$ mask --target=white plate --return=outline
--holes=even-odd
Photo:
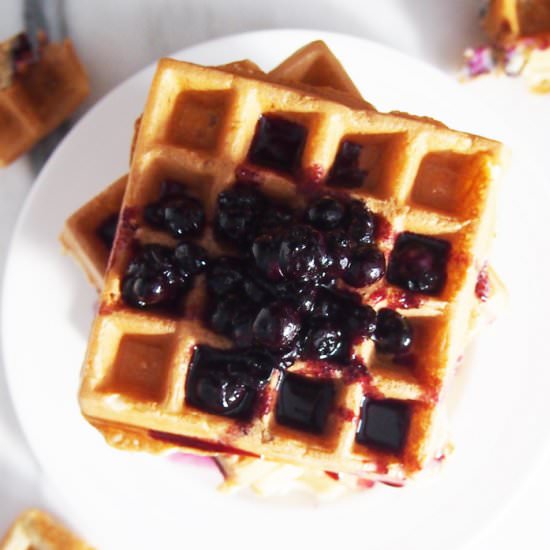
[[[512,294],[511,310],[483,334],[469,360],[475,368],[469,370],[465,393],[457,407],[454,428],[457,451],[435,483],[413,485],[404,489],[380,488],[335,503],[319,505],[306,498],[259,500],[249,495],[226,496],[216,493],[217,471],[173,464],[163,459],[113,451],[80,416],[76,400],[78,374],[97,297],[73,262],[61,254],[57,238],[66,216],[126,170],[134,119],[141,111],[154,68],[150,67],[127,81],[99,103],[68,136],[41,173],[20,218],[8,260],[3,297],[3,342],[8,379],[20,421],[37,459],[69,505],[65,514],[98,546],[105,550],[125,548],[142,549],[188,547],[199,544],[227,548],[257,545],[264,547],[355,547],[359,544],[379,549],[426,548],[458,548],[486,525],[522,482],[549,439],[547,392],[550,374],[544,359],[533,354],[541,345],[548,297],[538,285],[535,267],[548,274],[533,252],[547,250],[544,233],[536,224],[549,204],[537,179],[524,164],[514,165],[512,177],[503,191],[495,261]],[[223,38],[180,52],[176,57],[209,65],[250,57],[267,70],[304,43],[321,37],[333,48],[367,98],[382,109],[398,109],[435,116],[455,127],[500,136],[506,134],[488,116],[489,110],[467,99],[463,90],[451,80],[427,66],[378,45],[342,35],[305,31],[268,31]]]

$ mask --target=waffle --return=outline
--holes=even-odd
[[[114,446],[159,451],[177,446],[199,452],[259,457],[324,470],[400,479],[419,472],[436,451],[440,402],[466,339],[479,266],[485,260],[492,230],[496,181],[501,163],[501,146],[497,142],[447,129],[427,121],[350,107],[270,81],[267,76],[241,77],[219,70],[166,59],[160,61],[139,131],[114,247],[106,275],[99,312],[94,322],[82,375],[80,403],[83,414]],[[362,300],[378,308],[391,304],[407,317],[415,335],[416,367],[394,364],[377,353],[371,340],[363,341],[355,352],[368,367],[368,373],[356,380],[343,379],[339,368],[317,373],[311,363],[298,361],[284,374],[275,369],[264,391],[263,408],[245,425],[230,418],[203,412],[186,400],[187,374],[198,345],[226,349],[230,343],[198,322],[206,293],[200,277],[187,297],[184,313],[177,317],[130,309],[121,300],[120,285],[135,243],[168,243],[170,238],[142,224],[141,210],[158,196],[159,180],[169,177],[185,181],[191,193],[202,200],[208,220],[212,220],[218,194],[234,182],[237,174],[251,176],[267,195],[298,205],[304,198],[301,188],[326,189],[326,177],[340,152],[342,140],[359,144],[368,173],[359,189],[345,190],[345,194],[366,203],[390,228],[376,243],[393,260],[408,243],[406,231],[450,242],[444,288],[435,296],[415,296],[411,302],[409,295],[385,280],[363,291]],[[271,113],[307,128],[307,137],[299,168],[291,178],[246,161],[260,116]],[[314,385],[320,401],[331,406],[320,436],[282,425],[276,418],[282,391],[291,392],[296,384]],[[371,419],[393,407],[391,423],[408,418],[403,448],[397,453],[382,451],[367,443]],[[222,252],[208,226],[201,241],[213,257]],[[131,370],[123,366],[139,360],[140,368]]]
[[[472,77],[491,72],[511,76],[523,75],[532,91],[547,94],[550,90],[550,2],[546,0],[491,0],[482,18],[482,25],[490,41],[490,45],[467,50],[466,54],[468,71]]]
[[[0,166],[9,164],[67,119],[83,101],[89,92],[89,83],[83,68],[76,55],[71,40],[66,40],[61,43],[43,43],[39,60],[35,62],[26,59],[24,63],[18,60],[22,55],[31,56],[29,43],[24,35],[18,36],[0,45]]]
[[[52,518],[40,510],[30,509],[20,515],[10,529],[2,541],[0,541],[0,550],[92,550],[92,548],[79,539],[58,523]]]
[[[225,479],[223,489],[229,491],[248,486],[261,495],[280,494],[297,487],[310,487],[316,494],[333,497],[345,490],[365,486],[364,480],[303,468],[250,458],[225,455],[217,458]],[[98,236],[97,228],[106,220],[112,219],[118,212],[127,178],[123,177],[77,211],[66,223],[61,239],[66,250],[70,252],[80,264],[91,282],[100,290],[103,283],[103,274],[106,268],[109,248]],[[331,83],[341,91],[357,94],[354,86],[349,86],[350,80],[343,68],[323,42],[315,42],[302,48],[269,73],[280,81],[289,82],[302,78],[310,79],[305,84],[321,83],[326,84]],[[483,294],[472,313],[471,331],[472,335],[497,315],[501,298],[504,294],[502,285],[493,270],[489,268]],[[230,63],[222,68],[238,72],[261,73],[261,69],[249,61]]]
[[[325,472],[244,457],[224,455],[218,457],[217,461],[225,479],[221,490],[232,491],[247,487],[264,496],[289,492],[294,488],[310,488],[317,495],[332,498],[347,490],[355,489],[363,483],[354,477],[348,479]],[[127,180],[125,175],[82,207],[69,218],[60,237],[64,249],[80,264],[88,279],[99,291],[103,285],[103,277],[107,264],[110,242],[106,242],[98,230],[104,224],[111,225],[120,208]],[[316,41],[301,48],[268,74],[272,79],[289,83],[310,86],[319,85],[318,89],[325,94],[337,91],[361,97],[341,64],[323,41]],[[225,64],[219,68],[243,74],[259,74],[263,71],[249,59]],[[137,121],[131,149],[133,153],[140,121],[140,117]],[[374,109],[370,103],[365,102],[365,107]]]

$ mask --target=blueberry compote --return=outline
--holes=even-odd
[[[307,129],[299,124],[275,115],[262,115],[258,121],[247,159],[252,163],[286,173],[293,173],[299,168],[302,154],[307,135]]]
[[[333,382],[325,380],[317,380],[305,378],[294,374],[286,374],[280,384],[276,409],[276,419],[279,424],[315,434],[321,434],[325,431],[328,417],[332,407],[335,395],[335,390]]]
[[[410,421],[410,407],[405,403],[397,400],[387,399],[373,399],[365,397],[362,404],[359,424],[356,435],[356,441],[361,444],[378,449],[382,451],[397,454],[401,452],[405,444]]]
[[[188,195],[186,187],[178,181],[167,179],[161,183],[159,199],[146,205],[144,209],[144,219],[146,223],[171,234],[178,241],[174,248],[157,244],[143,244],[134,243],[134,253],[123,275],[121,285],[121,295],[125,304],[135,308],[163,310],[171,314],[180,313],[182,299],[191,286],[195,276],[203,272],[208,264],[208,257],[205,249],[187,239],[200,235],[203,229],[205,216],[203,207],[199,200]],[[97,229],[98,235],[106,245],[111,246],[116,228],[117,215],[112,215]]]
[[[194,237],[202,232],[205,221],[205,215],[203,207],[199,200],[188,195],[186,187],[182,184],[173,180],[166,180],[162,182],[159,200],[146,205],[144,212],[144,219],[149,225],[166,231],[176,238]]]
[[[293,211],[269,199],[252,184],[239,182],[219,195],[215,224],[218,238],[225,243],[232,241],[231,236],[239,234],[234,246],[241,254],[239,258],[227,256],[216,259],[207,271],[210,304],[207,322],[216,331],[232,339],[238,346],[257,345],[265,347],[276,358],[280,367],[286,368],[299,358],[334,362],[342,366],[350,363],[353,343],[374,333],[376,312],[369,306],[362,304],[359,294],[337,289],[338,279],[352,282],[355,287],[368,286],[379,280],[385,271],[384,255],[374,245],[375,217],[361,202],[329,196],[312,197],[303,212]]]
[[[274,365],[272,357],[261,349],[253,348],[238,350],[222,350],[199,344],[195,349],[189,368],[186,385],[186,400],[188,404],[210,413],[244,420],[251,419],[258,392],[269,381]]]
[[[399,354],[410,344],[408,324],[397,312],[391,312],[401,323],[387,324],[369,305],[363,304],[359,293],[345,288],[361,288],[378,283],[385,273],[385,257],[375,243],[377,219],[361,201],[329,195],[311,196],[303,209],[292,209],[266,196],[255,183],[240,181],[219,194],[214,222],[215,236],[220,242],[233,248],[234,253],[211,260],[206,270],[208,301],[206,323],[211,329],[233,341],[235,352],[245,354],[252,349],[262,349],[269,367],[283,371],[299,360],[322,366],[321,371],[327,373],[339,371],[350,375],[351,380],[368,372],[354,353],[355,344],[378,335],[376,346],[380,352]],[[334,382],[284,374],[276,400],[276,415],[279,423],[311,433],[322,433],[335,393]],[[245,390],[237,384],[234,392],[244,401]],[[213,405],[209,411],[217,413]],[[392,333],[392,325],[398,333]]]
[[[361,187],[366,176],[368,175],[366,171],[360,168],[359,163],[362,146],[356,143],[349,141],[343,141],[340,146],[333,165],[329,173],[327,183],[331,186],[346,188],[356,188]]]
[[[390,258],[387,275],[387,279],[390,283],[410,291],[418,292],[429,295],[437,295],[443,290],[447,277],[447,264],[449,257],[451,245],[448,241],[436,238],[404,231],[398,237]]]
[[[190,286],[194,275],[204,270],[206,266],[206,252],[199,246],[186,243],[179,243],[175,249],[157,244],[136,245],[136,251],[126,270],[121,283],[122,298],[127,305],[140,309],[160,308],[176,313],[180,305],[181,299]]]

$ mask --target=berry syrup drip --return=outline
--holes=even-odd
[[[489,299],[491,288],[488,273],[488,268],[486,264],[479,272],[475,288],[475,293],[477,297],[481,302],[485,302]]]
[[[165,231],[176,239],[196,237],[203,232],[205,221],[205,211],[199,200],[188,195],[185,186],[175,180],[164,180],[161,185],[159,200],[147,205],[144,210],[144,221],[152,227]]]
[[[167,443],[178,446],[215,454],[228,454],[258,458],[258,455],[234,447],[217,441],[210,441],[186,436],[151,430],[147,433],[151,439]]]

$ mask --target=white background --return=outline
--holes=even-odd
[[[69,32],[91,77],[92,94],[84,110],[125,78],[162,55],[210,38],[243,31],[282,27],[313,28],[343,32],[378,41],[424,60],[449,73],[455,73],[460,65],[462,50],[468,45],[480,43],[482,37],[477,27],[478,0],[280,0],[268,2],[257,0],[94,0],[64,0]],[[17,512],[25,506],[44,503],[44,489],[51,504],[56,497],[40,476],[38,468],[29,454],[12,410],[2,371],[0,368],[0,535]],[[480,81],[472,88],[484,101],[488,100],[510,130],[507,140],[512,149],[530,150],[537,170],[550,170],[548,148],[550,133],[550,97],[530,96],[519,82],[504,81],[500,82]],[[492,548],[502,550],[523,547],[535,550],[550,547],[550,530],[547,513],[550,508],[550,475],[547,471],[550,460],[546,458],[540,468],[532,473],[530,481],[494,524],[490,525],[470,547],[477,550]],[[0,172],[0,269],[2,269],[12,228],[23,201],[35,176],[28,160],[24,158]],[[0,0],[0,40],[22,28],[21,2],[14,0]],[[456,510],[456,522],[469,511]],[[528,192],[529,181],[523,187],[519,192]]]

